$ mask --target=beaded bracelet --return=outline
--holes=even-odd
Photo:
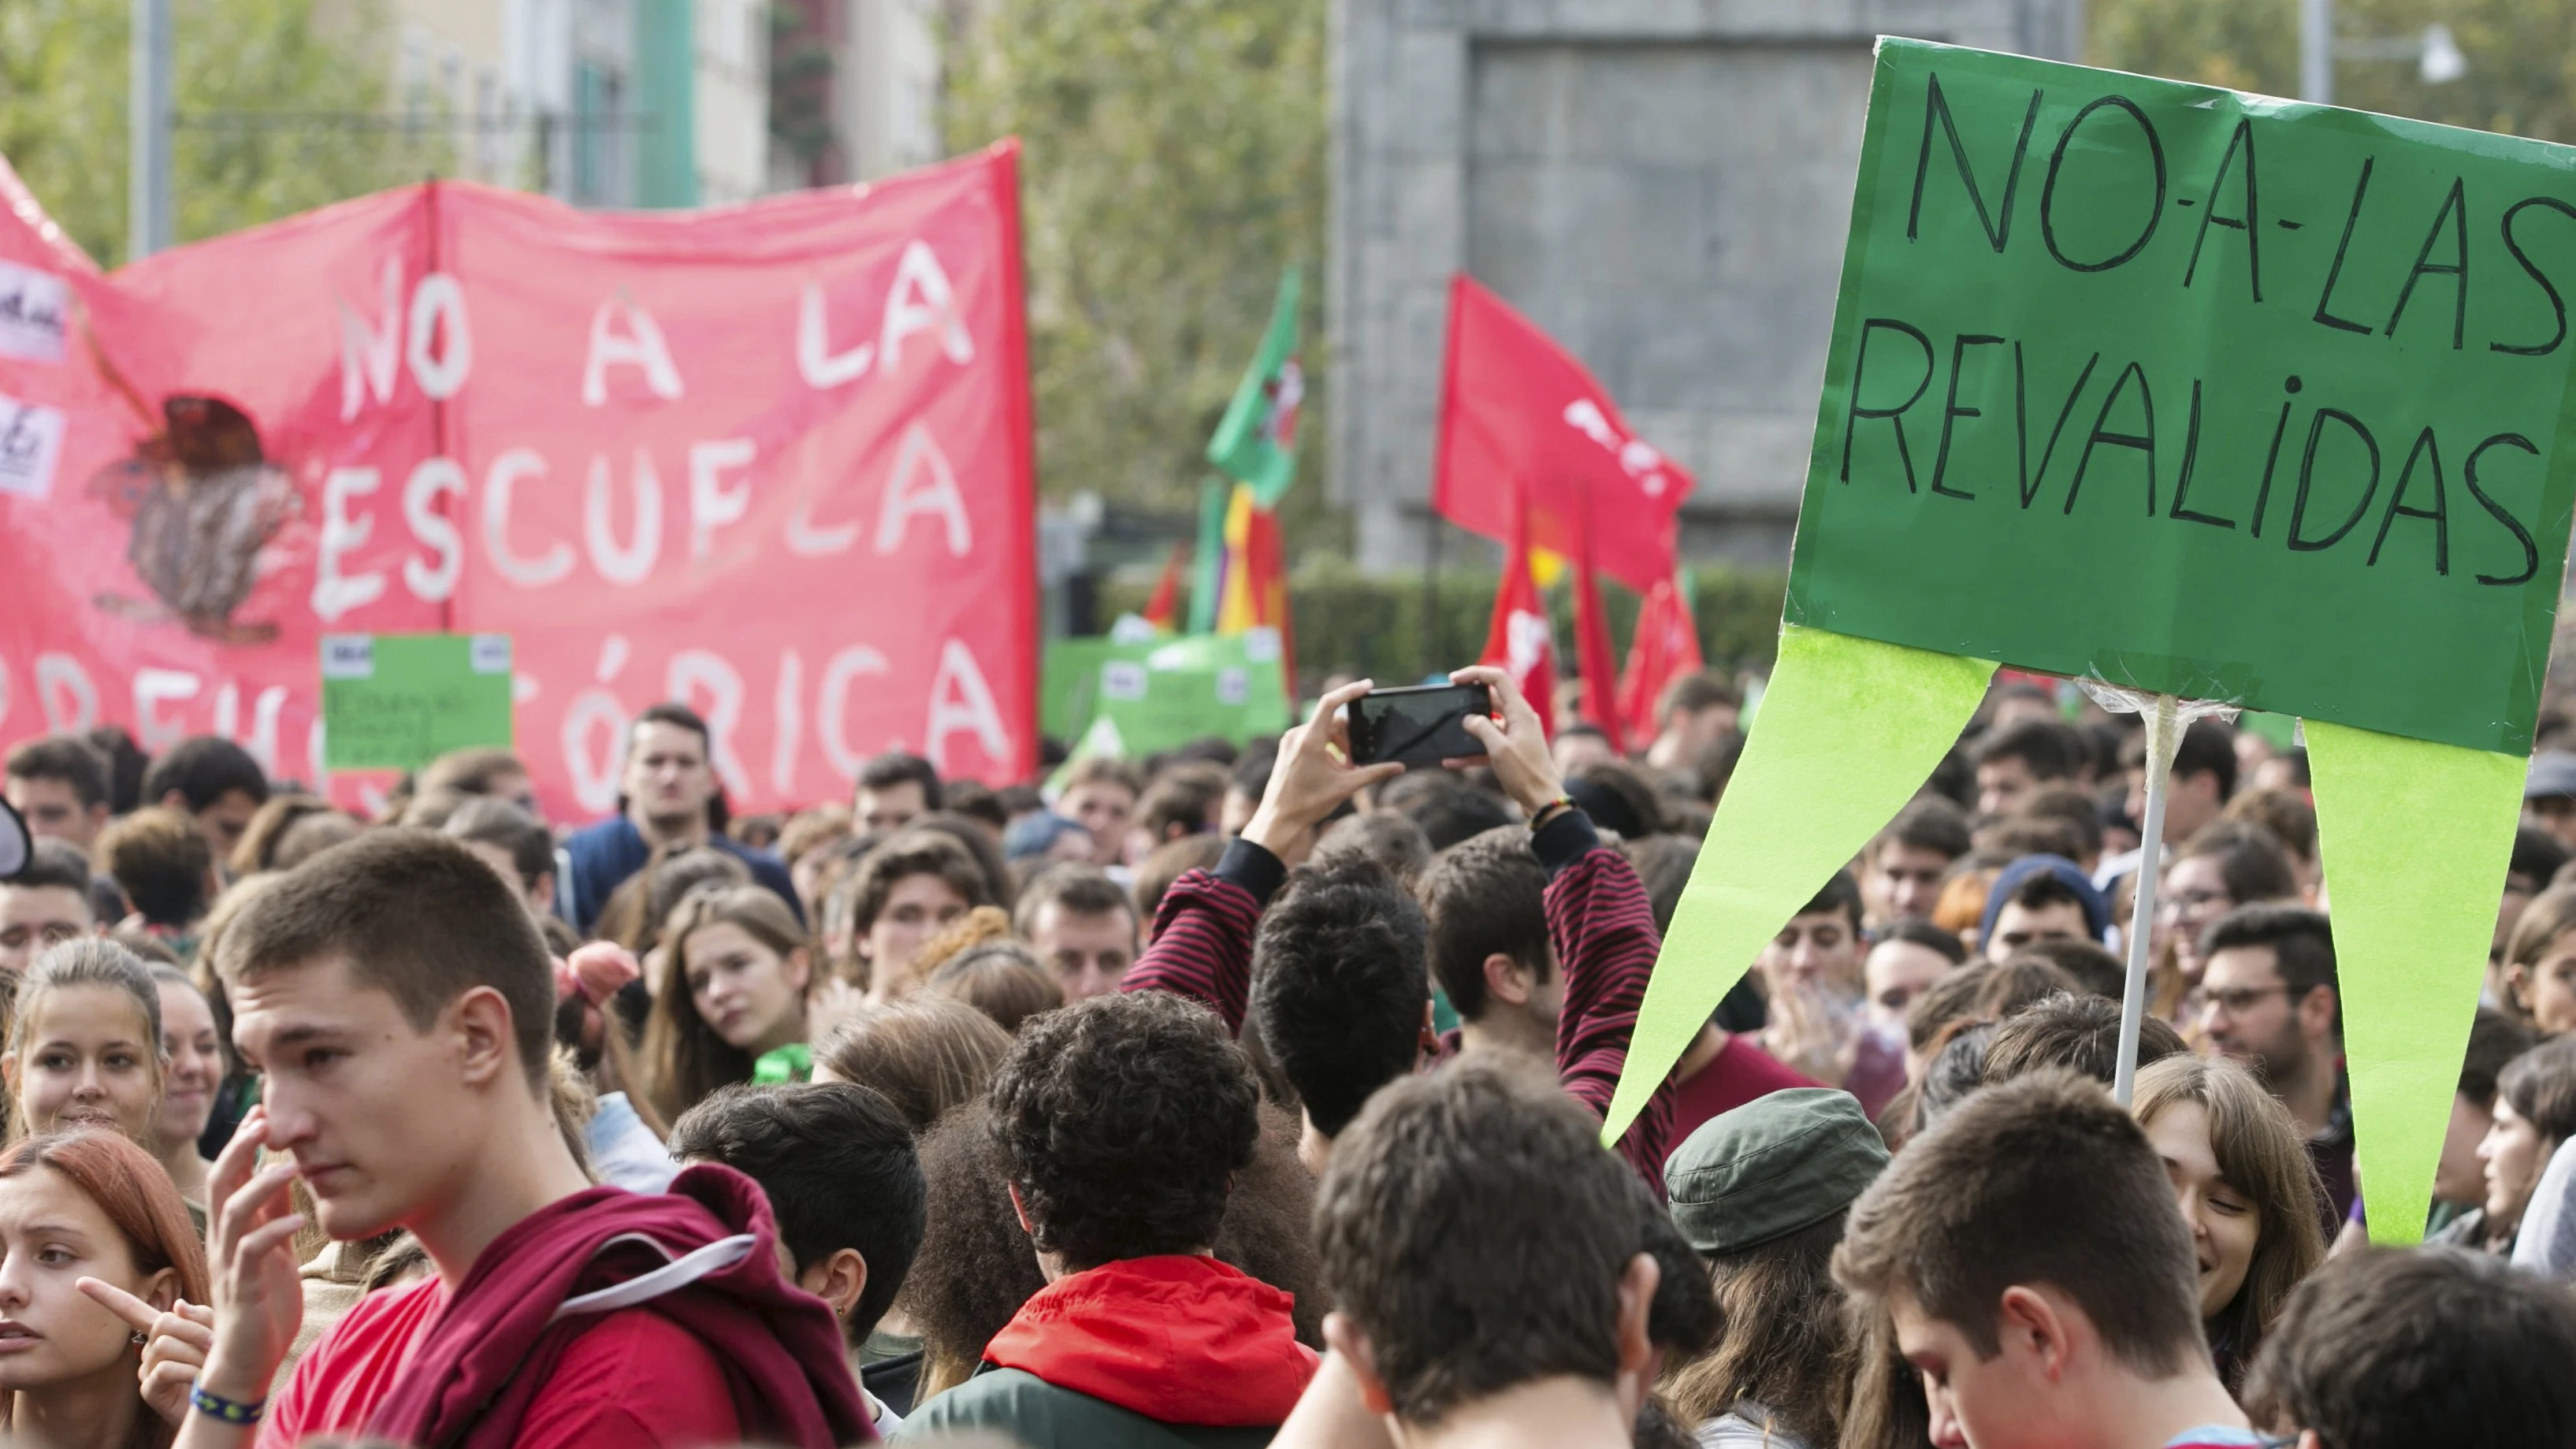
[[[1568,795],[1561,795],[1530,817],[1529,828],[1535,833],[1565,811],[1576,808],[1576,802]]]
[[[200,1387],[192,1386],[189,1397],[191,1406],[199,1412],[225,1423],[244,1426],[259,1424],[264,1414],[265,1400],[245,1404],[215,1395]]]

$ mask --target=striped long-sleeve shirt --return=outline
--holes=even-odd
[[[1550,877],[1543,903],[1552,943],[1566,982],[1557,1025],[1556,1066],[1565,1090],[1599,1114],[1606,1111],[1617,1083],[1660,941],[1644,888],[1623,855],[1601,843],[1589,819],[1579,810],[1567,810],[1532,834],[1531,847]],[[1175,882],[1159,906],[1153,943],[1122,981],[1122,990],[1165,989],[1202,1001],[1239,1033],[1248,1009],[1253,937],[1261,911],[1286,877],[1286,867],[1265,848],[1238,838],[1212,871],[1192,871]],[[1672,1116],[1672,1083],[1666,1082],[1620,1141],[1619,1151],[1659,1197]]]

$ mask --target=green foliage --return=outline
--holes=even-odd
[[[1348,670],[1388,684],[1412,682],[1425,673],[1427,660],[1444,669],[1473,661],[1486,636],[1497,580],[1491,573],[1445,573],[1426,591],[1421,574],[1369,576],[1339,558],[1309,558],[1291,577],[1291,606],[1299,668],[1310,694],[1326,672]],[[1704,653],[1716,668],[1766,665],[1774,655],[1786,580],[1783,573],[1713,566],[1694,569],[1695,611]],[[1624,662],[1640,600],[1623,589],[1604,586],[1614,648]],[[1574,637],[1571,589],[1559,587],[1548,596],[1564,671],[1571,673]],[[1122,612],[1140,612],[1152,585],[1113,583],[1101,591],[1102,623]],[[1424,626],[1426,603],[1436,600],[1434,644],[1426,645]]]
[[[2338,34],[2343,43],[2413,39],[2435,22],[2448,26],[2469,66],[2466,77],[2440,85],[2426,85],[2412,59],[2341,59],[2334,72],[2338,105],[2560,142],[2576,142],[2576,0],[2337,0]],[[2094,0],[2090,58],[2098,65],[2279,95],[2295,94],[2298,82],[2297,0]]]
[[[1322,275],[1328,121],[1324,61],[1327,0],[991,0],[949,52],[948,140],[960,150],[1012,133],[1022,137],[1025,257],[1041,480],[1054,497],[1086,488],[1118,500],[1182,512],[1194,509],[1205,445],[1266,324],[1282,267],[1295,261]],[[1290,528],[1296,532],[1319,496],[1323,440],[1313,387],[1301,423],[1301,486],[1289,496]],[[1321,375],[1320,288],[1309,288],[1303,353],[1310,377]]]
[[[174,107],[183,117],[246,112],[290,112],[334,118],[291,128],[230,130],[185,125],[174,133],[172,182],[175,241],[206,238],[438,173],[446,167],[449,148],[431,110],[418,131],[386,126],[392,60],[383,15],[364,0],[173,0]],[[77,244],[104,264],[123,258],[126,228],[130,0],[8,0],[0,5],[0,151]]]

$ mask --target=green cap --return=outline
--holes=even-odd
[[[1813,1225],[1850,1206],[1889,1162],[1889,1152],[1853,1096],[1839,1089],[1799,1088],[1776,1091],[1705,1122],[1669,1157],[1665,1169],[1672,1219],[1696,1251],[1710,1257],[1737,1252]]]

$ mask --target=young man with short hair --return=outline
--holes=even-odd
[[[209,912],[217,890],[216,863],[204,829],[179,810],[149,806],[114,822],[99,838],[96,865],[113,880],[132,905],[145,930],[171,943],[184,956],[193,950],[194,936]]]
[[[1691,770],[1703,750],[1737,731],[1742,699],[1732,684],[1714,672],[1702,670],[1676,677],[1665,689],[1657,704],[1657,736],[1646,750],[1645,763],[1651,768],[1668,771]]]
[[[904,1437],[980,1429],[999,1433],[1031,1449],[1120,1449],[1124,1446],[1266,1445],[1312,1377],[1318,1357],[1296,1341],[1289,1295],[1217,1260],[1211,1251],[1235,1176],[1250,1168],[1260,1130],[1257,1083],[1224,1024],[1194,1001],[1150,992],[1110,994],[1029,1019],[987,1092],[992,1132],[1007,1164],[1007,1189],[1048,1282],[982,1350],[986,1369],[916,1409]]]
[[[1144,785],[1134,767],[1120,760],[1094,756],[1074,766],[1057,801],[1057,813],[1082,825],[1092,839],[1091,863],[1106,868],[1120,867],[1125,859],[1129,831]]]
[[[1950,869],[1972,848],[1967,815],[1946,798],[1926,793],[1909,803],[1876,838],[1867,852],[1861,877],[1866,921],[1872,928],[1903,918],[1931,919]]]
[[[539,821],[543,821],[526,764],[510,750],[487,747],[454,750],[438,757],[421,770],[416,782],[415,796],[426,797],[444,792],[500,799]]]
[[[2576,1301],[2564,1286],[2507,1266],[2499,1260],[2455,1249],[2371,1249],[2331,1260],[2293,1291],[2262,1345],[2247,1382],[2246,1406],[2257,1423],[2295,1439],[2293,1449],[2430,1449],[2434,1446],[2561,1446],[2576,1442]]]
[[[1219,828],[1229,781],[1225,767],[1207,761],[1181,761],[1165,767],[1148,785],[1136,809],[1133,829],[1143,837],[1146,851],[1176,839],[1213,832]]]
[[[97,924],[90,905],[90,866],[81,852],[63,839],[41,838],[35,841],[28,862],[15,877],[0,880],[0,992],[12,992],[42,951],[95,930]]]
[[[2238,767],[2233,727],[2214,720],[2199,720],[2186,727],[2178,744],[2168,783],[2163,841],[2167,850],[2182,845],[2220,817],[2235,789]],[[2132,735],[2122,748],[2121,759],[2128,781],[2127,809],[2131,819],[2143,822],[2145,797],[2144,735]]]
[[[1044,870],[1022,890],[1014,908],[1014,928],[1058,979],[1068,1003],[1114,992],[1138,955],[1139,919],[1130,895],[1098,867],[1070,861]]]
[[[865,989],[870,1003],[880,1004],[907,996],[920,984],[909,972],[909,958],[924,941],[973,907],[992,904],[988,877],[969,851],[954,838],[933,828],[908,830],[872,849],[836,891],[848,924],[848,958],[834,965]]]
[[[34,838],[61,840],[88,856],[111,815],[107,766],[93,745],[76,735],[57,734],[26,741],[8,751],[5,768],[5,799],[21,814]]]
[[[1765,1024],[1759,1040],[1764,1052],[1783,1066],[1821,1085],[1845,1087],[1859,1099],[1865,1113],[1874,1117],[1905,1085],[1903,1041],[1891,1035],[1858,1029],[1865,1009],[1867,943],[1861,929],[1862,900],[1859,885],[1848,870],[1838,870],[1818,893],[1763,947],[1753,966],[1765,997]]]
[[[1853,1206],[1832,1271],[1861,1310],[1882,1309],[1893,1318],[1898,1350],[1922,1376],[1933,1443],[1972,1449],[2253,1449],[2260,1444],[2216,1374],[2198,1311],[2194,1249],[2160,1160],[2138,1125],[2094,1082],[2055,1068],[1977,1092],[1915,1137]]]
[[[2020,858],[2004,869],[1990,889],[1980,931],[1981,950],[1990,959],[1999,961],[2025,947],[2044,940],[2101,941],[2110,923],[2109,906],[2077,863],[2057,855],[2033,855]]]
[[[1362,681],[1325,695],[1311,721],[1286,735],[1261,808],[1213,872],[1186,873],[1164,897],[1150,949],[1123,983],[1125,990],[1165,989],[1203,1000],[1239,1031],[1256,973],[1292,1035],[1311,1035],[1319,1059],[1362,1049],[1334,1047],[1332,1003],[1346,994],[1328,983],[1363,975],[1374,984],[1357,1000],[1390,1002],[1367,1010],[1366,1062],[1382,1067],[1399,1026],[1390,998],[1426,975],[1419,916],[1380,901],[1363,880],[1335,876],[1343,888],[1276,924],[1262,918],[1265,905],[1287,875],[1280,852],[1367,785],[1394,778],[1400,765],[1348,765],[1339,710],[1370,690]],[[1453,672],[1452,680],[1486,686],[1498,719],[1469,716],[1464,727],[1484,745],[1496,780],[1528,817],[1528,849],[1546,879],[1540,906],[1562,993],[1550,1041],[1560,1083],[1596,1114],[1605,1113],[1625,1061],[1638,1006],[1661,941],[1643,885],[1622,853],[1602,843],[1586,814],[1567,799],[1536,715],[1501,669],[1480,666]],[[1659,1190],[1673,1107],[1670,1081],[1656,1092],[1618,1146],[1644,1182]],[[1337,1094],[1353,1111],[1381,1079],[1345,1081]],[[1388,955],[1378,941],[1387,932],[1414,943],[1406,955]],[[1265,1013],[1261,1040],[1276,1054],[1284,1046]],[[1259,923],[1262,970],[1255,973],[1255,923]],[[1266,963],[1302,961],[1283,977]],[[1373,875],[1400,901],[1391,876]],[[1327,1140],[1335,1129],[1315,1121],[1315,1131]]]
[[[447,819],[442,832],[464,844],[516,885],[531,914],[542,919],[550,916],[555,898],[555,855],[551,836],[544,825],[505,797],[478,797],[467,800]]]
[[[926,759],[899,749],[874,756],[862,766],[855,787],[851,816],[857,830],[864,833],[888,833],[905,828],[924,815],[941,810],[944,803],[943,783],[935,767]]]
[[[1381,1086],[1412,1072],[1434,1048],[1425,921],[1413,897],[1382,866],[1362,856],[1327,860],[1299,869],[1262,913],[1253,943],[1248,1027],[1296,1093],[1303,1121],[1299,1155],[1311,1171],[1321,1172],[1335,1139]]]
[[[1553,1055],[1556,1027],[1567,986],[1551,946],[1543,898],[1549,878],[1531,850],[1528,829],[1513,824],[1482,832],[1435,858],[1415,887],[1428,924],[1429,968],[1461,1020],[1445,1050],[1515,1049],[1544,1057]]]
[[[801,1289],[823,1300],[836,1316],[854,1373],[861,1346],[893,1303],[925,1232],[926,1186],[910,1127],[893,1105],[870,1087],[839,1081],[727,1086],[690,1109],[672,1127],[667,1145],[676,1162],[719,1162],[758,1183],[777,1221],[780,1267]],[[912,1375],[902,1374],[901,1408],[890,1406],[861,1374],[878,1436],[891,1435],[912,1403]]]
[[[321,1435],[426,1443],[582,1449],[769,1441],[820,1449],[872,1437],[828,1309],[780,1277],[771,1212],[750,1180],[721,1166],[690,1168],[660,1197],[590,1186],[548,1100],[555,971],[533,923],[502,879],[457,842],[424,831],[383,829],[271,881],[232,918],[216,966],[232,1003],[235,1043],[263,1081],[263,1097],[211,1170],[215,1329],[179,1447],[288,1446]],[[303,1318],[288,1183],[302,1179],[322,1230],[341,1241],[408,1229],[435,1270],[425,1281],[365,1297],[303,1357],[273,1404],[268,1390]],[[261,1169],[261,1151],[292,1157]]]
[[[215,862],[228,861],[260,805],[265,804],[271,789],[265,773],[254,757],[233,741],[214,736],[196,736],[182,739],[150,763],[141,783],[141,801],[183,813],[205,836]]]
[[[574,833],[565,840],[571,924],[587,934],[617,886],[643,868],[655,847],[673,842],[713,847],[743,862],[755,882],[779,896],[802,921],[802,906],[785,866],[772,854],[743,846],[726,836],[727,805],[711,759],[711,734],[704,720],[684,705],[663,702],[646,709],[630,727],[616,815]]]
[[[1639,1189],[1598,1146],[1598,1121],[1536,1072],[1509,1058],[1474,1053],[1381,1091],[1343,1137],[1318,1189],[1315,1221],[1324,1277],[1338,1307],[1325,1321],[1337,1372],[1316,1387],[1324,1395],[1344,1373],[1356,1381],[1359,1400],[1398,1445],[1474,1444],[1492,1449],[1624,1449],[1658,1368],[1649,1323],[1663,1269],[1647,1243]]]
[[[2055,1066],[2072,1070],[2108,1086],[2114,1082],[2121,1029],[2121,1002],[2098,994],[2060,992],[2013,1013],[1995,1025],[1984,1052],[1984,1080],[1989,1086]],[[2139,1068],[2190,1049],[2178,1031],[2151,1012],[2141,1020],[2136,1063]]]
[[[2294,1118],[2323,1180],[2331,1206],[2330,1235],[2348,1215],[2356,1194],[2351,1110],[2342,1065],[2341,1007],[2330,921],[2323,913],[2285,905],[2248,905],[2229,912],[2209,927],[2201,940],[2206,966],[2198,992],[2201,1031],[2209,1047],[2251,1069]]]
[[[2047,784],[2074,779],[2086,754],[2081,738],[2071,727],[2057,720],[2032,719],[1996,729],[1977,744],[1974,753],[1979,818],[1991,819],[2010,814],[2023,798]]]

